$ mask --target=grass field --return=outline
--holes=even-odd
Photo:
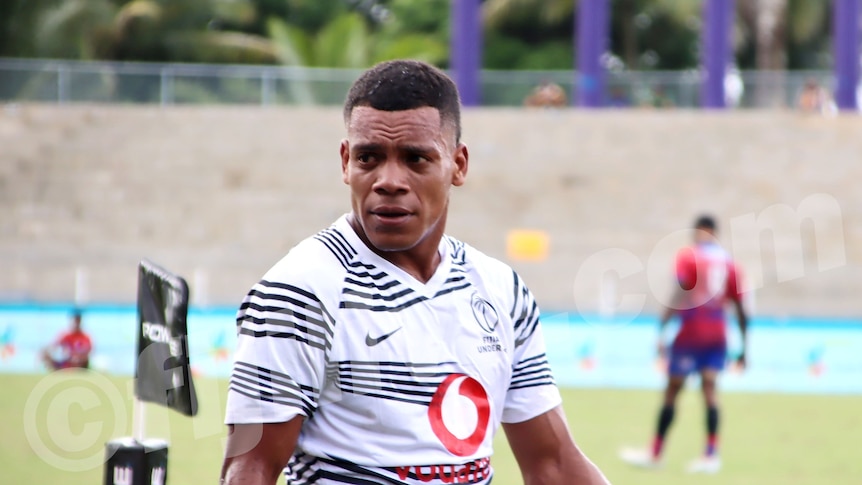
[[[659,395],[652,391],[598,390],[566,389],[563,396],[573,433],[583,448],[615,484],[662,485],[695,484],[781,485],[862,484],[862,448],[858,437],[862,427],[862,396],[825,396],[728,393],[723,396],[722,449],[724,469],[716,476],[693,476],[683,473],[686,462],[700,453],[703,439],[703,413],[698,396],[692,389],[683,396],[667,447],[666,464],[663,470],[647,471],[632,469],[619,462],[615,454],[621,445],[641,445],[649,440]],[[0,435],[0,467],[3,484],[102,484],[104,444],[109,439],[131,435],[131,378],[106,377],[91,372],[42,376],[1,374],[0,413],[5,424]],[[168,485],[217,484],[225,429],[221,423],[226,382],[221,380],[196,379],[201,412],[193,419],[168,410],[147,404],[147,435],[169,441]],[[493,461],[496,471],[495,485],[515,485],[521,483],[514,461],[501,432]]]

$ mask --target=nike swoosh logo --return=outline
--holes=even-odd
[[[382,342],[401,329],[403,327],[400,327],[388,333],[376,338],[371,337],[369,333],[366,336],[365,342],[367,346],[372,347],[377,345]]]

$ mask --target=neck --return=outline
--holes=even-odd
[[[420,282],[427,283],[433,276],[442,261],[438,248],[442,235],[442,231],[436,227],[442,227],[445,224],[440,224],[428,232],[415,246],[401,250],[384,251],[377,248],[368,238],[356,217],[352,213],[348,218],[348,222],[362,242],[373,252],[407,273]]]

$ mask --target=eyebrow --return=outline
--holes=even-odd
[[[398,151],[414,153],[428,153],[437,151],[433,145],[424,145],[406,144],[404,145],[398,145],[397,148]],[[352,146],[352,151],[365,152],[378,152],[384,150],[384,145],[377,143],[359,143]]]

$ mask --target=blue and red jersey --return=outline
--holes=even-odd
[[[684,295],[677,308],[681,323],[680,329],[674,340],[673,347],[679,349],[698,349],[726,346],[726,315],[725,308],[730,301],[742,301],[742,291],[739,270],[732,260],[728,252],[715,242],[697,244],[681,249],[676,256],[676,276]]]

